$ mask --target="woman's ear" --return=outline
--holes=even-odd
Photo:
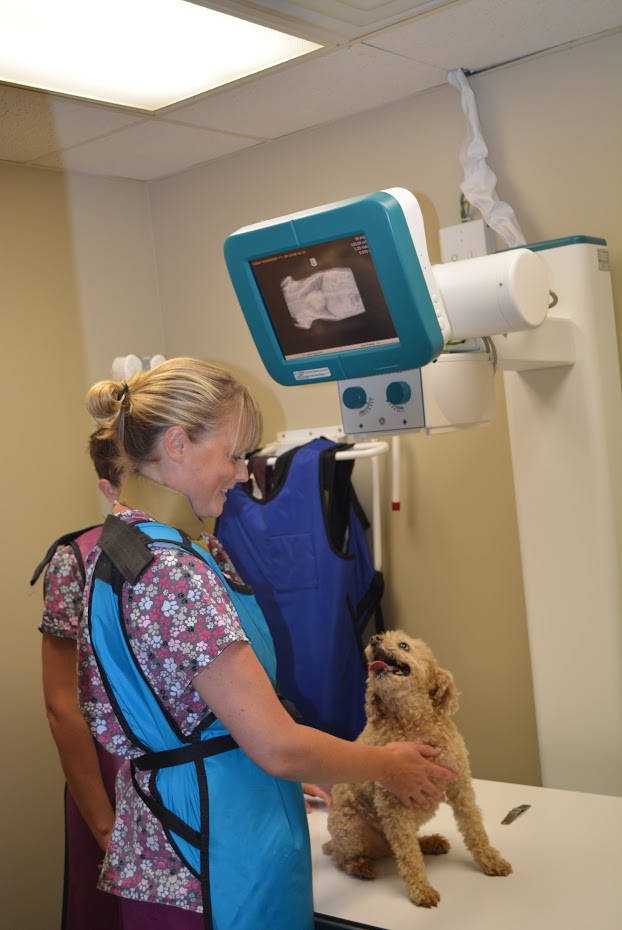
[[[102,479],[104,478],[98,480],[97,484],[100,491],[107,500],[111,503],[115,503],[118,498],[119,488],[111,483],[108,479]]]
[[[174,425],[167,428],[162,437],[162,449],[169,459],[176,463],[180,463],[184,460],[189,441],[186,431],[182,426]]]

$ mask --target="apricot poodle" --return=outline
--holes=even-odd
[[[459,778],[442,786],[447,803],[451,806],[459,829],[473,858],[487,875],[509,875],[511,867],[490,844],[475,797],[466,746],[451,717],[458,708],[457,693],[451,673],[439,667],[427,644],[396,630],[373,636],[366,649],[368,668],[366,699],[367,724],[358,739],[368,744],[379,745],[400,740],[411,740],[440,747],[443,751],[433,760],[455,771]],[[393,854],[400,874],[407,886],[411,901],[418,906],[431,907],[438,905],[440,895],[427,880],[423,854],[441,855],[449,850],[449,842],[438,834],[419,836],[418,829],[434,816],[435,811],[409,810],[378,783],[367,782],[360,784],[342,784],[334,786],[327,824],[332,839],[322,847],[332,858],[335,865],[348,874],[365,879],[377,877],[376,859]]]

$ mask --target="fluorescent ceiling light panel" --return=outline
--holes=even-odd
[[[182,0],[36,0],[0,0],[0,81],[150,111],[156,110],[316,50],[322,46]]]

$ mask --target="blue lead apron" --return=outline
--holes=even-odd
[[[383,575],[374,569],[366,539],[367,520],[357,499],[351,478],[354,461],[338,461],[335,454],[343,447],[321,437],[296,448],[277,459],[273,488],[260,499],[254,496],[251,482],[238,483],[229,492],[215,532],[241,575],[252,586],[273,637],[278,663],[280,687],[301,713],[305,723],[344,739],[354,740],[365,726],[365,693],[367,669],[363,653],[370,636],[383,630],[380,604],[383,591]]]
[[[212,713],[187,737],[156,697],[128,643],[122,616],[122,592],[124,580],[134,585],[154,556],[149,547],[154,544],[184,549],[203,559],[225,584],[247,637],[273,685],[276,679],[276,661],[271,636],[259,607],[248,589],[236,589],[223,575],[211,555],[180,532],[166,525],[151,522],[130,525],[108,516],[100,540],[102,552],[97,561],[87,614],[92,645],[105,688],[117,717],[131,743],[144,751],[133,763],[133,781],[138,794],[162,823],[168,839],[183,863],[201,881],[205,930],[313,930],[313,915],[310,849],[302,786],[267,775],[239,748],[229,733]],[[146,791],[140,786],[136,771],[150,772]]]

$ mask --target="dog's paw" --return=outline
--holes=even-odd
[[[423,855],[439,855],[446,854],[450,848],[450,843],[446,838],[438,834],[434,834],[418,837],[419,846]]]
[[[485,874],[491,876],[506,876],[512,872],[512,868],[511,864],[502,858],[498,851],[491,847],[483,851],[478,855],[477,860]]]
[[[411,889],[410,894],[410,900],[416,905],[422,907],[436,907],[440,900],[440,893],[427,882],[425,885],[420,885],[415,889]]]
[[[333,851],[333,845],[332,840],[330,840],[325,843],[321,847],[324,854],[331,855],[332,855]]]
[[[365,880],[372,880],[377,878],[378,874],[378,867],[375,861],[366,857],[361,856],[356,858],[344,861],[340,866],[346,874]]]

